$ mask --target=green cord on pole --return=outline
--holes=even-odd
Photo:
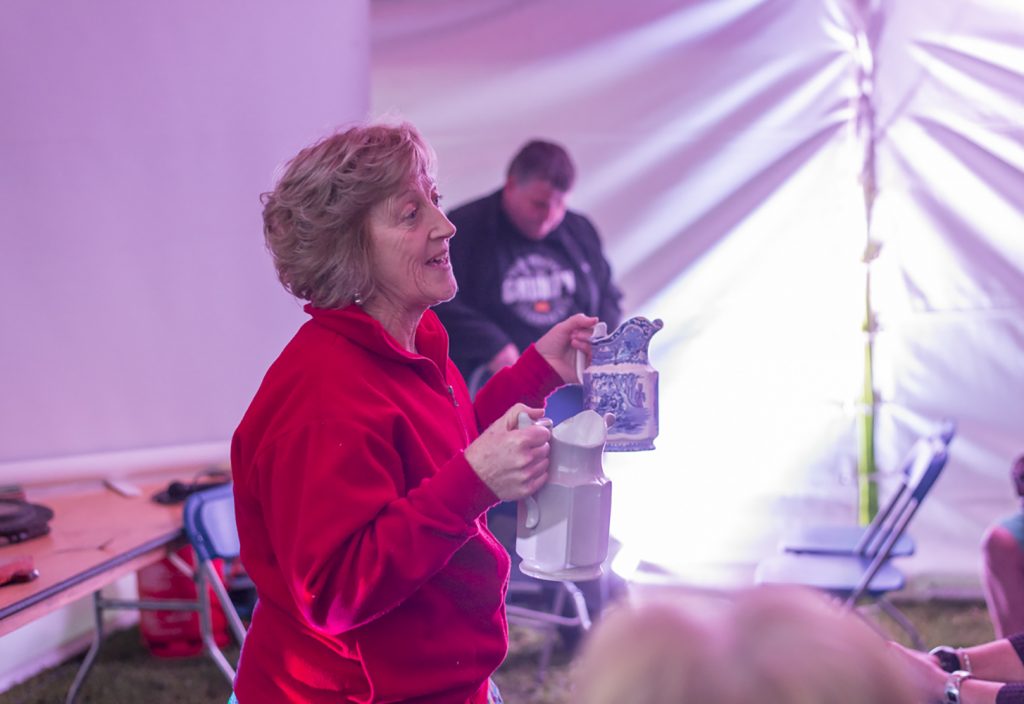
[[[858,466],[859,521],[863,525],[870,523],[878,511],[878,487],[876,479],[875,448],[875,403],[873,385],[872,362],[873,354],[871,342],[865,344],[865,381],[860,420],[860,448]]]
[[[865,358],[863,394],[861,399],[860,428],[860,450],[858,460],[858,495],[859,499],[858,512],[859,521],[863,525],[868,525],[878,512],[878,486],[876,478],[875,443],[876,400],[873,378],[873,344],[876,322],[871,303],[871,286],[870,267],[866,274],[865,297],[865,320],[863,328],[865,336]]]

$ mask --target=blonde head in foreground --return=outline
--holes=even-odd
[[[827,602],[819,593],[788,587],[761,587],[737,593],[729,602],[699,606],[693,601],[661,601],[639,606],[623,606],[608,615],[594,630],[573,673],[575,704],[744,704],[755,701],[761,704],[917,704],[903,669],[890,657],[888,645],[858,617]]]

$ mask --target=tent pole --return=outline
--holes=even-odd
[[[851,4],[854,9],[853,17],[858,25],[854,27],[857,93],[855,108],[855,128],[858,141],[862,148],[862,165],[860,180],[863,191],[865,222],[865,248],[862,260],[865,266],[865,315],[862,328],[864,335],[864,359],[863,390],[859,410],[858,497],[858,518],[863,525],[869,523],[878,511],[878,491],[875,443],[878,399],[874,384],[874,340],[877,329],[877,317],[873,307],[871,281],[871,265],[878,255],[882,243],[873,237],[873,208],[877,193],[875,161],[876,151],[876,129],[873,96],[875,81],[875,67],[873,38],[877,38],[877,24],[872,20],[877,11],[877,4],[871,0],[854,0]]]
[[[876,398],[873,380],[873,371],[874,352],[873,347],[874,329],[874,314],[871,307],[871,291],[870,264],[866,270],[865,296],[866,302],[866,314],[864,326],[865,339],[864,348],[864,375],[863,394],[859,406],[861,410],[859,431],[860,445],[858,468],[859,507],[858,516],[861,523],[866,526],[878,512],[878,485],[876,477],[875,448]]]

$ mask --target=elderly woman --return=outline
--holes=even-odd
[[[411,125],[370,125],[335,134],[300,152],[288,165],[276,188],[264,196],[264,232],[281,282],[294,296],[307,301],[308,319],[271,366],[232,440],[232,463],[242,560],[260,595],[241,658],[234,689],[239,702],[386,702],[479,703],[501,700],[489,678],[507,654],[507,627],[503,601],[509,570],[508,555],[488,531],[483,514],[498,501],[525,498],[546,482],[550,431],[541,424],[517,427],[520,412],[539,420],[545,395],[575,378],[576,351],[587,353],[595,318],[578,315],[554,326],[511,367],[496,375],[471,403],[465,383],[449,358],[447,334],[430,308],[455,296],[457,285],[447,254],[455,229],[439,207],[431,151]]]

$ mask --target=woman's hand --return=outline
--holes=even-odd
[[[580,383],[576,368],[576,351],[582,352],[588,365],[591,353],[591,336],[599,318],[578,313],[555,325],[535,343],[536,349],[566,383]]]
[[[940,702],[945,701],[945,684],[948,674],[940,668],[935,658],[929,654],[907,648],[891,640],[887,646],[907,673],[912,684],[918,692],[922,702]]]
[[[480,478],[500,500],[517,500],[533,494],[547,481],[550,449],[549,442],[551,434],[550,427],[531,423],[520,430],[518,423],[520,413],[526,413],[533,422],[543,417],[543,409],[529,407],[521,403],[514,405],[465,449],[465,458]]]

